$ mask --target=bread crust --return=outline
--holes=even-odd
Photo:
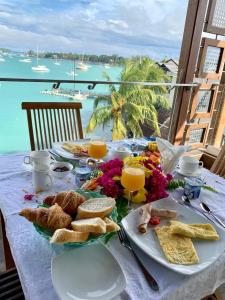
[[[51,239],[50,238],[50,243],[69,243],[80,242],[84,242],[88,239],[89,235],[89,233],[81,232],[70,230],[64,228],[62,229],[57,229],[54,233]]]

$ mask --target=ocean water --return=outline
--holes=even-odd
[[[42,90],[51,89],[52,83],[26,83],[0,82],[0,98],[1,102],[0,109],[0,153],[6,153],[20,151],[25,151],[30,149],[28,130],[26,112],[21,110],[21,103],[24,101],[33,102],[37,101],[44,102],[58,102],[77,101],[75,100],[69,100],[69,98],[41,94]],[[40,73],[32,71],[31,67],[36,65],[36,59],[32,58],[32,63],[25,63],[19,62],[20,57],[5,57],[5,62],[0,62],[0,77],[36,78],[61,79],[73,79],[65,73],[73,71],[73,61],[65,60],[60,61],[61,65],[55,65],[53,59],[39,59],[39,65],[46,65],[51,71],[47,73]],[[106,69],[103,64],[88,64],[91,66],[88,71],[84,71],[76,70],[77,75],[76,80],[104,80],[103,72],[107,72],[111,76],[112,80],[118,80],[121,69],[121,67],[113,67]],[[90,117],[93,110],[93,99],[86,99],[81,101],[83,106],[81,114],[83,129],[87,126]],[[94,92],[107,93],[108,90],[107,86],[101,85],[97,85],[94,90]],[[79,89],[83,91],[88,91],[87,85],[81,84],[76,84],[74,89]],[[60,88],[74,88],[74,84],[61,84]],[[101,133],[101,129],[97,129],[97,133]]]

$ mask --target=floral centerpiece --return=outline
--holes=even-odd
[[[144,188],[134,193],[132,200],[137,203],[146,201],[151,202],[168,196],[166,190],[168,185],[172,178],[172,176],[168,174],[164,174],[159,164],[159,157],[153,156],[138,156],[134,157],[128,158],[123,161],[119,159],[114,159],[102,164],[100,168],[102,175],[98,177],[97,181],[99,185],[102,189],[102,193],[108,196],[116,198],[123,197],[127,199],[129,198],[129,191],[128,191],[122,187],[120,180],[124,164],[135,167],[141,166],[145,172],[145,184]]]

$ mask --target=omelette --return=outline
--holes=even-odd
[[[211,224],[185,224],[181,222],[177,221],[170,221],[171,225],[170,227],[172,235],[173,234],[178,234],[186,237],[203,239],[210,240],[219,240],[219,236],[214,228]]]
[[[155,229],[161,247],[164,253],[164,254],[170,263],[188,265],[195,264],[199,262],[199,260],[198,256],[191,239],[190,237],[186,237],[181,235],[173,234],[172,233],[170,227],[171,226],[163,226]]]
[[[87,144],[82,145],[69,143],[64,143],[62,146],[62,148],[75,155],[87,155],[88,150],[87,145]]]

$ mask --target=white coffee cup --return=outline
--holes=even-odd
[[[49,174],[49,170],[47,170],[43,171],[33,170],[32,175],[32,181],[35,194],[36,193],[43,191],[47,191],[47,190],[51,189],[53,183],[52,178]]]
[[[179,165],[181,173],[187,174],[191,174],[190,175],[196,172],[203,167],[203,162],[196,159],[197,158],[186,156],[182,156],[179,161]]]
[[[113,150],[113,157],[116,158],[120,158],[122,160],[129,156],[130,156],[131,152],[128,148],[124,147],[117,147],[117,148]]]
[[[41,150],[37,151],[32,151],[30,155],[24,157],[24,163],[26,164],[30,164],[33,166],[34,170],[44,171],[47,169],[49,169],[50,165],[51,158],[49,152],[45,150]]]

